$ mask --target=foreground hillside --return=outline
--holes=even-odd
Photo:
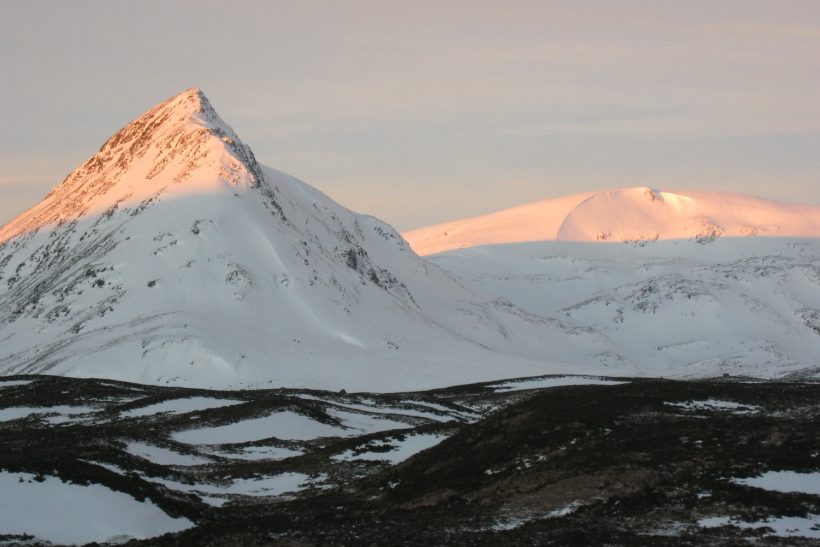
[[[221,392],[42,376],[4,379],[0,384],[0,536],[3,545],[54,544],[134,540],[131,545],[354,545],[369,544],[422,545],[642,544],[647,545],[810,545],[820,538],[820,384],[769,383],[743,378],[690,382],[572,377],[545,377],[389,395],[292,390]]]

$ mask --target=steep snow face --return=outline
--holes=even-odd
[[[530,204],[487,215],[407,232],[404,236],[417,253],[427,255],[454,249],[493,244],[556,240],[590,242],[640,242],[675,239],[686,239],[703,242],[720,237],[820,237],[820,207],[786,204],[742,195],[706,192],[665,192],[643,187],[636,187],[589,194],[579,194]]]
[[[336,389],[401,390],[560,371],[560,365],[551,363],[550,345],[559,329],[501,302],[466,289],[450,275],[420,259],[391,227],[371,217],[354,214],[309,186],[285,174],[259,165],[251,152],[219,117],[199,89],[191,89],[157,106],[121,130],[37,206],[0,229],[0,372],[5,373],[44,373],[114,378],[146,383],[170,383],[206,387],[297,386]]]

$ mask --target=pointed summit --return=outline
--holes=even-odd
[[[521,320],[506,307],[488,306],[444,272],[423,262],[391,227],[374,218],[353,213],[309,185],[276,170],[257,164],[251,152],[215,111],[200,90],[193,87],[153,107],[109,139],[97,153],[76,170],[41,203],[0,231],[0,374],[41,373],[126,379],[139,382],[209,386],[306,386],[406,389],[408,385],[433,387],[450,374],[475,380],[499,377],[490,364],[498,361],[498,352],[515,346],[516,334],[496,326],[508,324],[498,314]],[[531,358],[543,355],[545,348],[530,342],[502,361],[523,376],[535,373]]]
[[[98,152],[67,176],[65,180],[51,191],[41,203],[0,229],[0,242],[47,225],[57,225],[114,208],[143,204],[159,199],[160,195],[212,191],[226,184],[254,188],[263,186],[264,176],[250,148],[243,144],[231,127],[225,123],[199,88],[192,87],[155,106],[125,126],[105,142]],[[275,205],[270,188],[263,188],[265,200]]]

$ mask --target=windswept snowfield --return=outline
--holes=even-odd
[[[738,545],[815,545],[819,536],[820,464],[820,384],[807,382],[763,382],[734,377],[692,382],[652,379],[552,376],[458,386],[432,391],[383,394],[280,389],[225,392],[51,376],[18,377],[0,392],[0,409],[27,409],[0,421],[0,545],[80,544],[87,542],[149,546],[210,545],[381,545],[386,537],[395,545]]]

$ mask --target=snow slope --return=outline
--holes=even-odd
[[[567,363],[593,365],[604,375],[612,367],[648,375],[686,378],[713,376],[725,373],[772,377],[791,374],[811,378],[820,371],[820,207],[784,204],[741,195],[703,192],[663,192],[641,187],[570,196],[522,206],[485,216],[422,229],[403,234],[414,249],[435,264],[460,277],[462,282],[534,315],[555,319],[565,334],[552,348],[552,357]]]
[[[543,327],[545,318],[532,316],[462,286],[455,278],[418,257],[391,227],[372,217],[352,213],[308,185],[259,163],[198,89],[192,88],[155,107],[117,133],[38,205],[0,229],[0,373],[44,373],[209,387],[305,386],[334,389],[407,390],[502,378],[559,372],[567,367],[551,361],[550,345],[558,331]]]
[[[719,237],[820,237],[820,207],[780,203],[744,195],[710,192],[666,192],[643,187],[637,187],[592,193],[579,194],[528,204],[486,215],[414,230],[403,234],[415,251],[423,256],[455,249],[494,244],[557,240],[564,241],[592,241],[637,242],[676,239],[689,239],[702,242]]]
[[[589,193],[582,193],[523,205],[486,215],[454,221],[406,232],[402,234],[414,251],[423,256],[455,249],[484,245],[555,239],[564,218],[579,204],[595,194]]]
[[[554,241],[486,246],[447,252],[429,258],[432,262],[460,276],[467,283],[493,295],[530,314],[554,318],[562,327],[565,335],[551,353],[565,362],[597,366],[599,375],[614,367],[620,370],[631,367],[640,374],[681,378],[709,377],[727,373],[771,378],[802,372],[810,376],[820,373],[820,239],[758,238],[720,238],[707,242],[684,240],[611,244]]]

